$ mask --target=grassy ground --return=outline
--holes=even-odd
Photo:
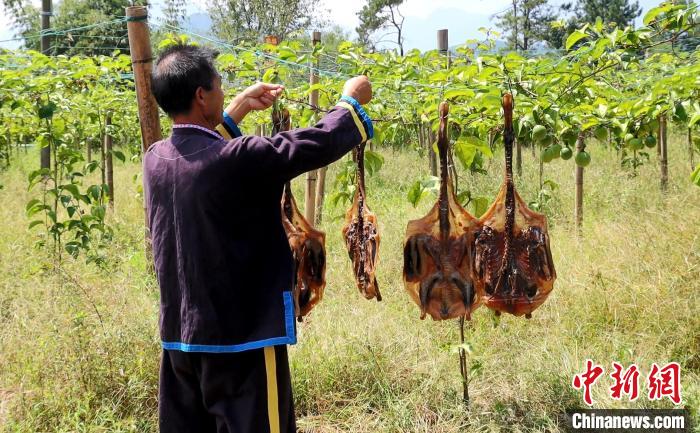
[[[545,177],[560,185],[546,207],[558,277],[551,298],[528,320],[504,316],[498,321],[485,307],[476,311],[469,329],[472,401],[469,410],[462,405],[458,357],[450,348],[459,341],[455,322],[420,321],[418,310],[404,291],[401,277],[403,237],[407,221],[424,215],[434,199],[425,199],[415,210],[405,198],[412,180],[427,174],[427,164],[414,153],[383,152],[386,166],[368,182],[369,204],[378,216],[383,231],[378,278],[385,301],[364,301],[353,285],[350,263],[339,239],[343,206],[326,211],[323,228],[327,233],[328,263],[326,297],[299,330],[299,342],[290,352],[299,428],[305,432],[437,432],[560,431],[558,416],[567,408],[583,406],[580,393],[571,388],[572,377],[589,357],[609,369],[612,361],[637,364],[642,368],[641,391],[646,392],[644,380],[652,363],[680,362],[684,404],[700,422],[700,190],[688,182],[689,166],[680,138],[671,142],[669,191],[660,194],[655,154],[635,178],[620,169],[615,153],[592,145],[593,164],[586,171],[583,237],[578,239],[573,228],[573,163],[558,160],[545,167]],[[13,432],[87,432],[156,431],[157,373],[160,352],[157,328],[158,286],[146,270],[142,248],[142,212],[133,175],[141,169],[138,164],[119,165],[116,170],[117,206],[110,220],[116,231],[105,269],[66,259],[61,274],[53,272],[46,254],[33,248],[36,234],[29,232],[23,210],[28,198],[26,177],[38,158],[31,154],[0,176],[0,319],[0,429]],[[489,174],[460,180],[478,194],[493,197],[501,182],[501,154],[490,163]],[[609,378],[603,378],[594,388],[595,407],[671,407],[668,401],[652,403],[643,395],[637,402],[613,402],[608,395]],[[524,152],[524,177],[517,183],[526,202],[536,196],[537,164],[528,151]],[[300,198],[302,182],[294,182]]]

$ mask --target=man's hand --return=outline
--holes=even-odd
[[[238,125],[248,113],[253,110],[263,110],[271,107],[277,98],[282,94],[284,87],[278,84],[262,83],[256,83],[246,89],[234,98],[225,110]]]
[[[343,95],[349,96],[357,100],[359,104],[364,105],[370,102],[372,98],[372,86],[367,76],[361,75],[347,80],[343,88]]]

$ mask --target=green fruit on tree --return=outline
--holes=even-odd
[[[560,152],[560,157],[564,160],[568,160],[573,156],[573,152],[571,148],[568,146],[564,147],[563,147]]]
[[[630,147],[635,150],[640,150],[644,148],[644,144],[642,140],[638,138],[633,138],[629,143]]]
[[[594,134],[596,138],[600,141],[605,141],[608,137],[608,132],[606,128],[602,126],[598,126],[594,131]]]
[[[540,158],[543,162],[547,163],[551,161],[552,159],[551,155],[549,151],[549,148],[543,148],[540,153]]]
[[[656,145],[656,139],[653,135],[649,135],[645,138],[644,143],[647,148],[654,148]]]
[[[627,133],[624,138],[624,142],[628,145],[630,145],[631,141],[635,139],[635,137],[633,134],[629,133]]]
[[[538,141],[542,146],[547,147],[551,145],[553,141],[553,137],[549,135],[548,135]]]
[[[589,154],[585,151],[581,151],[576,154],[575,159],[576,164],[581,167],[585,167],[589,165],[591,160],[591,158]]]
[[[552,145],[551,144],[550,150],[551,148],[552,159],[555,159],[560,157],[560,154],[562,147],[560,144],[556,143]]]
[[[577,137],[577,132],[571,128],[566,128],[561,134],[561,138],[564,143],[570,146],[575,144]]]
[[[532,137],[533,141],[537,141],[538,142],[540,141],[546,136],[547,132],[546,127],[542,125],[535,125],[535,126],[532,131]]]

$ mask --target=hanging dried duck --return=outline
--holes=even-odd
[[[307,315],[315,305],[321,301],[326,283],[325,278],[326,259],[325,246],[325,233],[313,228],[299,211],[291,190],[290,182],[287,182],[284,187],[281,204],[283,226],[287,235],[294,260],[295,268],[293,286],[293,296],[297,320],[301,322],[303,317]],[[288,110],[279,110],[276,106],[272,113],[273,129],[273,135],[290,129],[290,118]]]
[[[474,238],[474,233],[478,226],[477,220],[460,206],[455,196],[448,171],[449,138],[447,133],[448,117],[448,104],[444,102],[439,105],[440,122],[438,133],[438,147],[440,162],[440,192],[438,201],[426,216],[408,223],[404,247],[404,277],[405,287],[414,301],[420,308],[422,320],[428,314],[435,320],[444,320],[454,318],[470,318],[471,312],[478,306],[479,298],[475,292],[472,280],[471,260]]]
[[[378,302],[382,300],[375,274],[376,270],[380,240],[376,217],[371,211],[366,203],[364,159],[365,141],[358,145],[355,153],[357,164],[356,186],[352,206],[346,213],[345,222],[342,233],[353,267],[353,271],[357,286],[361,294],[368,299],[376,298]]]
[[[518,316],[525,315],[528,319],[534,310],[544,302],[553,288],[556,274],[550,250],[546,216],[529,209],[515,190],[512,172],[512,150],[514,137],[512,124],[513,100],[511,94],[504,94],[503,101],[505,124],[504,134],[506,167],[505,179],[493,204],[479,220],[483,228],[477,232],[475,241],[474,270],[475,286],[485,305],[498,313],[507,312]]]

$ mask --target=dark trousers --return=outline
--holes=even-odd
[[[286,346],[276,346],[236,353],[190,353],[178,351],[163,350],[160,373],[159,396],[159,425],[161,433],[292,433],[296,431],[289,366]]]

